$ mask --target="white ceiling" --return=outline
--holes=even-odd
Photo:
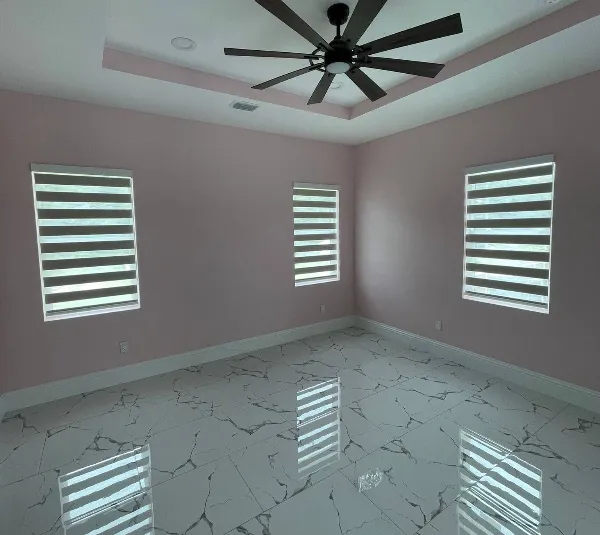
[[[349,121],[263,102],[254,114],[234,111],[229,106],[234,96],[102,69],[102,56],[105,43],[125,50],[211,72],[253,82],[265,80],[304,65],[303,61],[226,57],[221,53],[224,46],[302,51],[312,51],[301,38],[251,0],[0,0],[0,87],[106,105],[335,142],[355,144],[429,122],[600,69],[600,16]],[[404,49],[397,57],[443,62],[547,14],[550,9],[545,0],[390,0],[363,39],[369,40],[458,11],[463,15],[465,34]],[[324,13],[330,2],[322,0],[288,0],[288,4],[325,36],[333,33]],[[347,105],[364,99],[347,81],[342,89],[330,92],[330,101]],[[170,38],[183,35],[198,41],[198,48],[191,53],[179,52],[170,46]],[[280,88],[309,95],[317,81],[308,75]],[[369,74],[386,89],[403,80],[400,75],[371,70]],[[552,8],[563,7],[574,0],[565,0]]]
[[[223,53],[223,47],[312,52],[314,47],[252,0],[178,0],[174,5],[163,0],[111,0],[107,40],[111,47],[254,83],[262,82],[307,65],[303,60],[227,57]],[[443,63],[498,37],[527,24],[576,0],[567,0],[549,5],[546,0],[389,0],[364,35],[363,43],[458,12],[462,15],[464,30],[463,34],[385,53],[381,56]],[[326,9],[336,0],[286,0],[287,4],[327,40],[333,39],[336,30],[327,20]],[[328,92],[325,100],[344,105],[354,105],[366,97],[345,77],[337,77],[343,84],[342,88]],[[309,97],[323,74],[313,72],[276,86],[281,89]],[[385,89],[392,87],[410,77],[401,74],[370,69],[367,74]],[[174,36],[186,36],[197,42],[198,46],[193,52],[176,51],[169,43]],[[352,10],[358,0],[348,0]]]

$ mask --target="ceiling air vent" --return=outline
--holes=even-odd
[[[258,107],[258,105],[252,103],[239,101],[234,101],[230,106],[234,109],[249,112],[254,112]]]

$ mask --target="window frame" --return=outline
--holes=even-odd
[[[294,282],[294,286],[299,287],[338,282],[341,280],[340,238],[340,227],[339,223],[340,219],[340,186],[336,184],[320,184],[314,183],[294,182],[292,186],[292,224],[295,217],[293,207],[293,198],[295,189],[305,189],[331,191],[336,191],[336,210],[335,214],[336,226],[336,274],[335,278],[318,279],[306,281],[295,281],[295,275],[296,258],[293,253]],[[295,234],[291,234],[293,238],[292,242],[296,241]],[[294,243],[292,243],[292,250],[294,247]]]
[[[141,308],[141,296],[139,276],[139,267],[137,239],[134,186],[133,181],[133,172],[129,170],[46,164],[37,164],[31,163],[30,168],[32,186],[33,204],[36,232],[36,236],[42,307],[44,322],[63,320],[131,310],[137,310]],[[90,308],[77,311],[60,312],[49,315],[46,310],[45,289],[43,273],[42,255],[36,191],[36,174],[46,174],[76,176],[85,176],[115,178],[129,178],[131,191],[133,244],[135,259],[135,277],[138,297],[137,302],[123,305],[100,305],[94,308]]]
[[[554,220],[554,200],[556,176],[556,162],[553,154],[541,156],[466,168],[464,172],[464,183],[463,198],[464,202],[463,225],[463,247],[462,286],[461,293],[464,300],[472,301],[545,314],[549,314],[550,310],[551,280]],[[552,164],[552,186],[550,216],[550,234],[548,260],[548,300],[546,306],[537,306],[533,304],[522,303],[502,298],[482,295],[478,296],[466,293],[467,265],[467,232],[468,194],[469,176],[544,166]]]

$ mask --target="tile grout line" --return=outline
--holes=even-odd
[[[475,396],[479,393],[475,391],[472,395],[459,402],[451,407],[446,409],[440,413],[426,420],[415,427],[411,429],[407,430],[407,432],[397,436],[388,442],[383,445],[384,446],[402,437],[403,437],[416,430],[435,419],[452,410]],[[380,427],[376,424],[364,417],[371,424],[381,431],[389,435],[390,433]],[[395,387],[388,387],[391,388],[397,388]]]
[[[45,451],[46,449],[46,445],[48,438],[47,433],[45,433],[44,442],[40,456],[37,466],[36,475],[40,474],[41,467],[44,456]]]
[[[559,411],[551,418],[538,429],[519,446],[526,444],[534,435],[538,440],[542,441],[541,440],[537,434],[548,425],[553,421],[561,414],[566,411],[569,407],[574,406],[571,404],[567,404],[563,409]]]
[[[394,438],[390,441],[382,445],[381,447],[385,446],[398,439],[404,437],[428,423],[440,417],[466,402],[476,396],[480,394],[489,388],[494,385],[490,385],[482,390],[472,393],[472,395],[461,401],[455,405],[446,409],[442,412],[433,417],[417,426],[409,430],[405,433]],[[415,377],[408,379],[398,384],[402,384],[414,378],[420,378],[415,376]],[[378,429],[385,432],[384,430],[380,428],[375,424],[367,420]],[[446,359],[442,359],[448,362],[453,362]],[[361,458],[370,454],[366,454],[360,457]],[[393,387],[386,387],[389,388],[396,388],[397,385]]]
[[[246,486],[252,497],[261,511],[260,515],[265,512],[262,506],[256,497],[252,489],[248,484],[239,469],[237,465],[231,457],[231,454],[229,454],[228,457],[230,461],[235,468],[240,477]],[[241,525],[253,519],[259,515],[255,515],[240,524]],[[236,526],[234,530],[238,527]]]
[[[306,489],[291,496],[281,502],[274,505],[264,510],[259,514],[265,514],[299,496],[301,496],[305,493],[326,481],[339,473],[343,477],[349,481],[347,477],[343,474],[342,470],[346,468],[351,465],[347,465],[347,466],[337,469],[322,479],[316,482]],[[233,533],[235,529],[228,533]],[[376,506],[379,511],[380,509]],[[353,483],[350,481],[351,485]]]

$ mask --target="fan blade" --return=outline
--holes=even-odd
[[[384,90],[377,85],[374,81],[359,69],[355,68],[350,70],[346,74],[371,101],[375,101],[381,98],[387,94]]]
[[[344,31],[342,38],[349,41],[350,46],[355,45],[362,36],[388,0],[359,0]]]
[[[361,50],[358,54],[359,58],[369,55],[419,43],[440,38],[462,33],[463,29],[462,24],[461,17],[458,13],[453,15],[384,37],[361,46]]]
[[[281,0],[256,0],[257,3],[267,10],[284,23],[318,48],[326,50],[333,50],[331,46],[311,27],[290,8]]]
[[[322,102],[336,74],[325,72],[321,79],[319,83],[312,94],[308,102],[309,105]]]
[[[431,78],[435,78],[444,67],[446,65],[440,64],[387,58],[373,57],[367,57],[364,63],[362,61],[359,65],[362,67],[390,71]]]
[[[270,80],[254,86],[251,88],[262,90],[293,78],[309,72],[315,70],[324,65],[323,63],[320,63],[294,71],[276,78]]]
[[[288,52],[271,51],[255,50],[247,49],[225,48],[224,51],[225,55],[232,56],[248,56],[255,57],[278,58],[303,59],[321,59],[321,56],[314,54],[308,54]]]

